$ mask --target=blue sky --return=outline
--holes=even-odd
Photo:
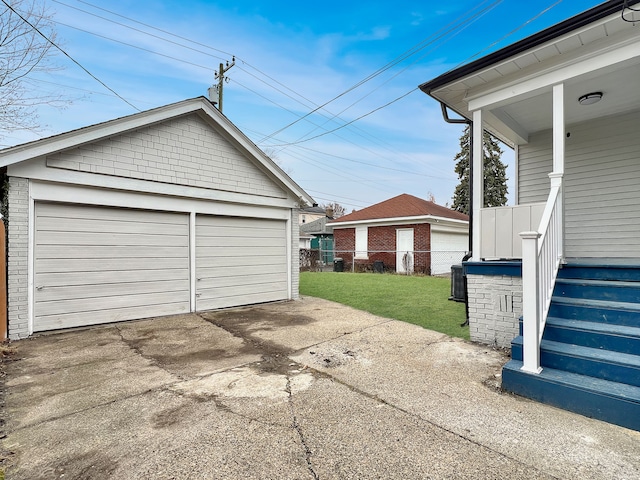
[[[230,81],[224,85],[224,114],[279,163],[319,204],[335,201],[352,211],[406,192],[426,199],[433,194],[437,203],[449,205],[457,182],[453,159],[458,149],[461,126],[444,123],[437,103],[416,89],[418,85],[464,63],[509,44],[603,2],[590,0],[488,0],[365,2],[215,1],[77,0],[46,0],[57,26],[61,47],[74,59],[140,111],[206,94],[220,62],[236,57],[235,65],[226,74]],[[74,100],[64,111],[42,106],[38,112],[45,127],[40,133],[14,133],[0,139],[3,147],[136,113],[136,109],[116,96],[61,54],[56,61],[62,68],[34,80],[34,89],[63,93]],[[513,152],[506,147],[503,159],[509,166],[508,173],[512,180]]]

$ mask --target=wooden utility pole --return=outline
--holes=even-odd
[[[219,64],[219,71],[215,73],[215,77],[218,81],[218,108],[221,113],[223,110],[223,86],[225,78],[224,74],[231,68],[235,65],[235,56],[232,57],[232,61],[230,64],[227,60],[226,65],[222,63]]]

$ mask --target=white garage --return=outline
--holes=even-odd
[[[207,100],[201,97],[0,151],[0,166],[6,167],[9,180],[9,212],[8,289],[10,338],[23,338],[35,332],[298,298],[298,208],[314,201]]]

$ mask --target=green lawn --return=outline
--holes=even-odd
[[[449,301],[451,281],[447,278],[366,273],[300,272],[300,294],[322,298],[340,303],[384,317],[401,320],[456,337],[469,339],[469,328],[460,326],[465,320],[465,309],[463,303]]]

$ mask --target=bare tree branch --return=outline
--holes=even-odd
[[[18,130],[28,130],[37,131],[40,127],[38,123],[37,106],[47,105],[61,107],[69,103],[61,94],[44,94],[32,85],[31,78],[57,70],[54,60],[56,52],[52,45],[58,41],[50,12],[41,0],[0,0],[0,135]],[[45,35],[52,42],[47,42],[39,32]],[[25,22],[20,16],[24,17],[31,25]]]

